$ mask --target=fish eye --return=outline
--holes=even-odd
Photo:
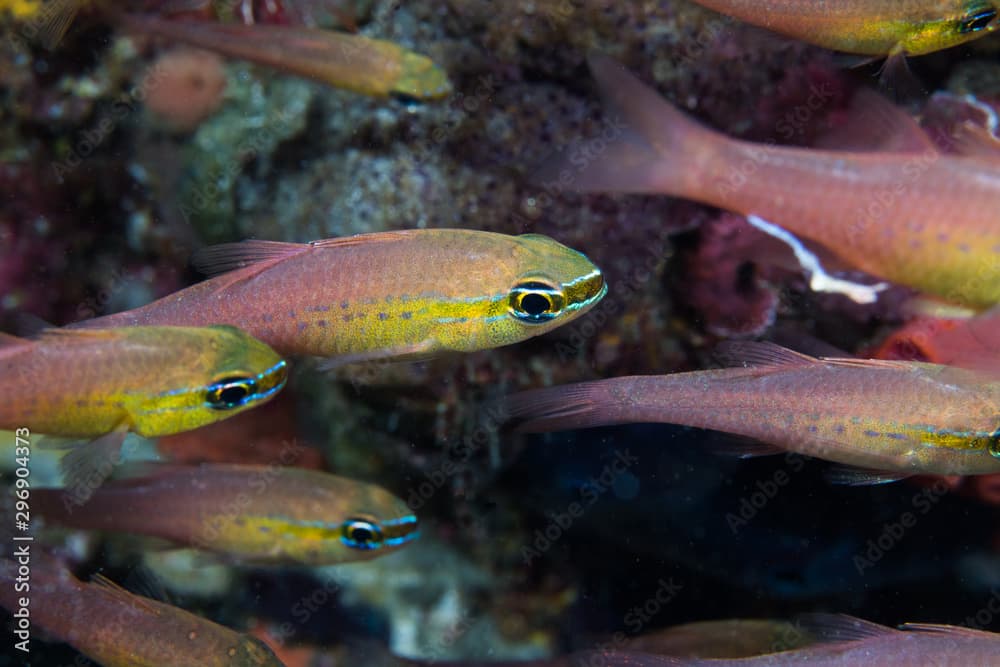
[[[1000,458],[1000,429],[998,429],[990,438],[987,448],[990,455],[996,458]]]
[[[517,284],[511,291],[509,298],[509,307],[512,314],[519,319],[529,323],[540,323],[551,320],[562,310],[564,299],[562,292],[557,288],[541,281],[528,281]]]
[[[997,19],[997,10],[991,7],[983,7],[981,6],[973,9],[960,20],[958,29],[961,34],[967,34],[981,31],[989,27]]]
[[[255,393],[257,388],[256,382],[253,378],[236,376],[222,379],[214,383],[208,387],[205,400],[209,407],[219,410],[231,409],[243,405],[249,397]]]
[[[341,541],[348,547],[361,550],[371,550],[379,548],[382,544],[383,536],[380,527],[375,523],[366,519],[354,518],[344,522],[341,531]]]

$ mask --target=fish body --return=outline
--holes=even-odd
[[[998,26],[998,3],[980,0],[767,0],[763,2],[747,2],[743,0],[694,0],[699,4],[716,11],[788,36],[838,51],[876,56],[899,54],[920,55],[956,46],[994,31]]]
[[[74,326],[95,327],[161,324],[192,325],[220,323],[236,325],[285,354],[346,358],[350,360],[425,356],[444,351],[475,351],[510,344],[550,331],[584,313],[605,295],[606,287],[601,271],[583,255],[540,235],[511,236],[478,231],[438,229],[378,233],[299,244],[255,241],[210,248],[195,262],[208,269],[244,266],[133,310],[79,323]]]
[[[540,179],[547,186],[585,191],[657,193],[687,198],[748,216],[752,215],[825,246],[852,265],[869,273],[979,310],[1000,302],[1000,151],[994,160],[943,154],[933,149],[883,152],[857,152],[786,147],[735,140],[695,123],[611,60],[595,56],[590,63],[601,90],[624,118],[626,126],[600,159],[575,167],[562,163],[552,165]]]
[[[523,392],[510,398],[511,417],[520,423],[520,431],[537,432],[639,422],[669,423],[722,431],[747,437],[791,451],[866,470],[885,471],[901,476],[917,474],[963,475],[1000,472],[1000,379],[972,371],[924,363],[812,358],[774,346],[762,345],[759,360],[752,366],[652,376],[623,377]]]
[[[225,555],[239,561],[266,564],[292,564],[323,565],[370,559],[396,550],[418,537],[417,520],[405,503],[380,487],[317,471],[285,467],[225,464],[204,464],[200,466],[153,466],[147,476],[111,481],[96,491],[81,508],[71,507],[60,489],[39,489],[32,492],[33,508],[48,520],[81,529],[126,532],[161,538]]]
[[[144,34],[154,35],[278,69],[336,87],[375,97],[398,95],[419,100],[436,100],[450,95],[452,87],[445,72],[428,58],[388,41],[374,39],[363,36],[294,26],[225,24],[213,22],[169,20],[150,15],[122,15],[118,18],[127,29]]]
[[[805,617],[816,617],[815,623],[820,629],[829,632],[828,639],[796,650],[775,652],[748,657],[725,659],[685,658],[626,651],[592,652],[578,656],[578,664],[597,664],[626,667],[852,667],[859,665],[892,665],[896,667],[923,667],[931,664],[937,667],[985,667],[996,665],[1000,649],[1000,635],[964,627],[932,624],[904,624],[902,631],[846,616],[816,614]]]
[[[73,647],[105,667],[284,667],[263,642],[167,604],[129,593],[100,576],[90,583],[81,582],[66,571],[35,556],[30,563],[27,589],[14,561],[0,561],[0,604],[13,614],[24,606],[18,599],[28,600],[31,624]]]
[[[47,435],[77,438],[94,438],[116,431],[130,431],[149,438],[190,430],[223,419],[268,401],[284,387],[287,375],[286,362],[268,346],[231,326],[202,327],[142,327],[80,331],[49,329],[34,341],[0,335],[0,383],[4,388],[4,400],[0,402],[0,429],[26,429]]]

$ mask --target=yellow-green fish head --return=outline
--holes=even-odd
[[[953,3],[954,6],[939,17],[931,17],[923,21],[909,21],[902,19],[891,26],[871,26],[867,29],[898,31],[900,35],[898,50],[910,55],[921,55],[952,47],[981,37],[996,30],[1000,24],[998,17],[998,7],[1000,3],[980,0],[965,0]]]
[[[505,291],[497,295],[487,306],[487,311],[482,319],[489,345],[479,347],[496,347],[536,336],[568,323],[586,312],[602,299],[608,290],[602,271],[582,253],[567,247],[548,237],[536,234],[526,234],[514,238],[513,278]],[[475,340],[475,332],[469,330],[469,340]]]
[[[310,565],[325,565],[366,560],[390,553],[405,546],[419,537],[418,519],[403,501],[381,487],[331,475],[323,475],[323,479],[315,483],[311,490],[324,496],[320,504],[290,515],[273,514],[240,518],[231,514],[212,518],[213,525],[219,530],[220,541],[245,545],[244,552],[264,555],[265,562],[288,562]]]
[[[140,393],[133,391],[124,404],[135,432],[145,437],[154,437],[186,431],[225,419],[270,400],[284,387],[287,379],[287,363],[267,345],[232,326],[218,325],[206,327],[136,327],[132,329],[156,330],[159,336],[169,336],[180,340],[171,340],[171,345],[180,345],[184,348],[183,359],[178,359],[154,378],[155,385]]]
[[[445,71],[427,57],[408,51],[404,51],[401,60],[399,78],[393,83],[392,90],[395,94],[420,100],[435,100],[444,98],[451,94],[452,86]]]

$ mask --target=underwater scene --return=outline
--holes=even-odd
[[[1000,666],[1000,36],[1000,2],[979,0],[0,0],[0,602],[3,632],[0,666],[559,667]]]

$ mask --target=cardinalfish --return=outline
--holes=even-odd
[[[543,178],[546,187],[587,191],[665,194],[686,198],[745,215],[758,226],[783,239],[790,232],[827,247],[850,264],[869,273],[980,310],[1000,302],[1000,151],[991,159],[940,154],[923,141],[924,148],[898,148],[889,152],[854,152],[765,145],[730,139],[691,120],[609,58],[593,57],[590,65],[601,91],[625,119],[627,126],[610,142],[601,159],[575,165],[561,163],[550,166]]]
[[[793,630],[803,629],[818,639],[801,648],[730,659],[718,658],[705,659],[668,656],[617,650],[595,651],[579,654],[573,664],[600,664],[609,667],[765,667],[853,667],[857,665],[892,665],[896,667],[968,667],[974,665],[994,665],[1000,650],[1000,634],[951,625],[907,623],[898,630],[845,615],[807,614],[796,620]]]
[[[56,639],[64,642],[105,667],[284,667],[262,641],[205,619],[173,606],[128,592],[101,575],[96,575],[90,583],[84,583],[47,558],[35,556],[27,569],[8,559],[0,562],[0,604],[16,618],[30,618],[29,627],[37,627]],[[30,647],[30,630],[22,636],[15,630],[18,639],[23,641],[26,653]]]
[[[998,28],[998,3],[980,0],[839,0],[835,2],[817,2],[813,0],[766,0],[762,2],[747,2],[743,0],[694,0],[699,4],[713,10],[794,38],[837,51],[874,56],[922,55],[955,46],[983,36]]]
[[[224,419],[270,400],[286,385],[287,364],[267,345],[230,326],[198,327],[146,327],[82,330],[49,329],[33,341],[0,334],[0,383],[5,388],[0,407],[0,429],[27,429],[50,436],[93,440],[72,450],[63,460],[67,485],[77,487],[104,465],[106,477],[128,431],[149,438],[190,430]]]
[[[271,67],[336,87],[375,97],[397,96],[418,100],[437,100],[451,95],[452,87],[445,72],[427,57],[408,50],[394,43],[351,34],[284,25],[246,25],[211,22],[169,20],[150,15],[123,15],[118,17],[121,24],[130,31],[162,37],[206,49],[224,55]]]
[[[221,554],[238,561],[262,564],[288,564],[321,565],[366,560],[397,550],[418,537],[418,522],[405,503],[381,487],[313,470],[256,465],[204,464],[200,466],[144,465],[144,476],[113,480],[94,492],[84,507],[73,509],[64,490],[40,489],[32,491],[33,508],[45,518],[78,529],[125,532],[155,537]]]
[[[424,357],[447,351],[471,352],[515,343],[551,330],[582,315],[603,297],[607,289],[601,271],[580,253],[541,235],[512,236],[471,230],[437,229],[365,234],[301,244],[253,240],[208,248],[194,256],[195,265],[208,274],[234,269],[140,308],[73,325],[87,327],[163,324],[187,325],[225,323],[240,327],[285,354],[330,357],[339,362]]]
[[[851,484],[880,483],[918,474],[971,475],[1000,472],[1000,376],[928,363],[809,357],[772,344],[731,344],[728,349],[747,366],[655,376],[622,377],[528,391],[510,397],[510,413],[521,431],[538,432],[642,422],[668,423],[716,430],[747,437],[777,447],[848,466],[830,473],[833,481]],[[746,451],[749,455],[775,453],[763,447]]]

